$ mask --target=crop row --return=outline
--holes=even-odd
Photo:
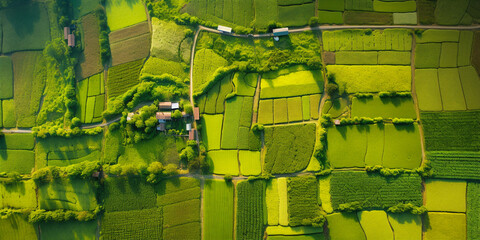
[[[236,189],[237,193],[237,197],[236,230],[236,239],[261,239],[263,235],[264,209],[265,193],[264,195],[265,182],[260,180],[255,181],[245,181],[238,183]]]
[[[480,179],[478,173],[480,170],[480,153],[476,152],[447,151],[434,151],[427,153],[427,157],[431,164],[432,170],[435,177],[443,178],[464,179],[473,179],[477,180]]]

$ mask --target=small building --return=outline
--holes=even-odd
[[[192,129],[191,124],[192,123],[187,123],[186,126],[186,130],[189,131]]]
[[[189,140],[196,140],[196,130],[195,129],[191,129],[189,132]]]
[[[158,106],[160,110],[165,110],[169,109],[168,110],[172,109],[172,102],[160,102]]]
[[[68,27],[64,27],[64,39],[67,40],[68,40],[68,36],[71,32],[70,33],[70,28]]]
[[[171,107],[172,111],[173,110],[179,109],[179,103],[177,102],[172,102]]]
[[[159,125],[157,127],[157,131],[165,131],[166,129],[166,124],[164,123],[159,123]]]
[[[75,35],[73,34],[69,34],[68,37],[68,46],[70,47],[74,47],[75,45]]]
[[[217,30],[221,32],[222,33],[227,33],[231,34],[232,32],[232,28],[220,25],[218,25]]]
[[[157,119],[159,123],[165,123],[166,121],[171,120],[171,114],[172,116],[171,112],[157,112],[156,115],[156,119]]]
[[[131,120],[133,118],[134,114],[135,113],[132,112],[128,113],[127,117],[127,121]]]
[[[200,119],[199,115],[200,117],[199,109],[200,108],[196,107],[193,109],[194,116],[194,120],[199,120]]]
[[[337,126],[341,125],[341,121],[338,119],[337,118],[334,122],[335,125]]]
[[[287,28],[275,28],[277,29],[273,29],[273,35],[276,36],[284,36],[289,34],[289,29]]]

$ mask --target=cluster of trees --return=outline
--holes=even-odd
[[[151,105],[142,107],[138,110],[138,114],[136,114],[129,120],[126,119],[128,112],[124,111],[120,123],[125,126],[126,134],[126,143],[137,143],[145,139],[150,139],[155,135],[158,122],[156,118],[156,113],[158,108],[156,104]]]
[[[55,136],[68,138],[83,135],[96,135],[102,132],[104,128],[98,127],[87,129],[81,129],[79,126],[79,119],[75,117],[72,120],[72,128],[63,128],[61,125],[50,122],[43,125],[32,128],[32,132],[34,136],[41,138],[47,138],[45,137]]]
[[[110,30],[108,26],[108,25],[104,7],[98,7],[96,11],[96,15],[98,19],[100,30],[99,40],[100,46],[100,51],[102,64],[107,64],[111,57],[111,52],[109,40],[109,36]]]
[[[327,143],[327,133],[326,128],[332,125],[332,119],[330,114],[324,114],[319,120],[319,126],[317,126],[316,133],[316,138],[313,155],[323,166],[323,169],[327,169],[331,166],[327,163],[327,158],[326,154],[327,148],[326,149]]]
[[[97,206],[95,210],[91,211],[77,211],[65,210],[61,209],[52,211],[48,211],[41,209],[33,211],[29,214],[28,221],[31,223],[36,223],[49,221],[60,222],[65,222],[70,220],[85,221],[89,221],[94,220],[99,213],[103,211],[103,207]]]
[[[197,145],[197,142],[193,140],[189,140],[188,142],[187,140],[187,145],[180,153],[180,160],[187,165],[188,169],[191,171],[200,171],[206,174],[209,170],[209,166],[206,160],[206,150],[203,144]]]
[[[9,184],[15,183],[20,181],[22,178],[21,174],[17,172],[0,172],[0,183]]]
[[[160,82],[144,81],[132,88],[121,96],[119,96],[112,100],[109,100],[107,108],[103,113],[103,117],[107,119],[122,113],[126,109],[132,109],[140,103],[147,101],[159,100],[160,101],[169,99],[170,100],[178,99],[187,98],[189,93],[189,89],[187,85],[183,83],[181,84],[177,83],[173,84],[167,81],[165,82]],[[165,77],[160,79],[166,79]],[[159,79],[158,81],[164,81]]]
[[[399,169],[383,168],[385,167],[379,165],[371,166],[366,166],[365,169],[368,172],[376,172],[383,176],[388,177],[394,177],[398,176],[402,174],[410,174],[414,173],[419,174],[424,177],[428,177],[432,175],[433,171],[429,160],[425,160],[420,167],[413,169]]]
[[[409,92],[398,92],[392,91],[390,92],[379,92],[379,97],[383,98],[394,97],[411,97],[411,93]]]
[[[392,123],[396,125],[409,125],[414,123],[415,121],[414,119],[404,118],[394,118],[393,120],[392,118]]]
[[[381,117],[372,118],[366,117],[356,117],[358,116],[351,118],[342,118],[340,121],[340,125],[348,125],[367,124],[372,124],[376,123],[380,124],[383,123],[383,118]]]
[[[420,215],[425,213],[428,211],[425,206],[417,206],[411,203],[400,203],[396,205],[388,208],[387,211],[393,213],[399,213],[410,212],[411,214],[415,214]]]
[[[72,1],[70,0],[55,0],[54,2],[55,4],[58,17],[59,24],[62,28],[70,25],[71,23],[71,17]]]
[[[87,162],[88,161],[80,163],[71,165],[66,167],[62,167],[52,166],[45,167],[33,172],[31,176],[33,180],[37,183],[44,183],[52,181],[56,179],[69,177],[74,178],[88,179],[92,177],[93,173],[100,171],[102,167],[99,161]]]
[[[155,184],[157,183],[165,177],[172,176],[178,174],[177,165],[173,164],[169,164],[165,166],[160,162],[152,162],[147,166],[146,164],[132,165],[105,165],[103,169],[106,174],[111,175],[131,177],[140,177],[145,179],[148,183]]]

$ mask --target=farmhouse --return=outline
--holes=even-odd
[[[68,40],[68,35],[70,35],[71,31],[70,33],[70,28],[68,27],[64,27],[64,39],[67,40]]]
[[[174,110],[179,109],[179,103],[177,102],[160,102],[158,106],[159,108],[159,110]]]
[[[217,27],[217,30],[221,32],[222,33],[230,33],[228,34],[232,33],[232,28],[220,25]]]
[[[199,120],[200,119],[199,114],[200,116],[199,112],[199,108],[197,107],[195,107],[193,112],[194,114],[194,120]]]
[[[156,114],[156,118],[159,122],[160,123],[164,123],[168,120],[169,120],[173,119],[171,117],[171,112],[157,112]]]
[[[70,47],[74,47],[75,45],[75,35],[73,34],[69,34],[68,37],[68,46]]]
[[[196,130],[195,129],[191,129],[189,132],[189,140],[196,140]]]
[[[273,29],[273,35],[276,36],[284,36],[289,34],[289,29],[287,28],[275,28],[277,29]]]

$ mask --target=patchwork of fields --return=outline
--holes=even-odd
[[[160,1],[152,0],[0,1],[0,239],[239,239],[296,240],[351,239],[468,240],[480,238],[480,50],[480,32],[456,26],[477,26],[480,21],[480,4],[473,0],[189,0]],[[241,36],[219,33],[199,26],[214,28],[219,24],[232,27],[234,33],[270,33],[272,28],[326,25],[413,25],[408,29],[399,26],[383,29],[300,30],[278,38],[250,35]],[[422,29],[422,25],[435,25],[429,29]],[[454,26],[447,30],[437,26]]]

